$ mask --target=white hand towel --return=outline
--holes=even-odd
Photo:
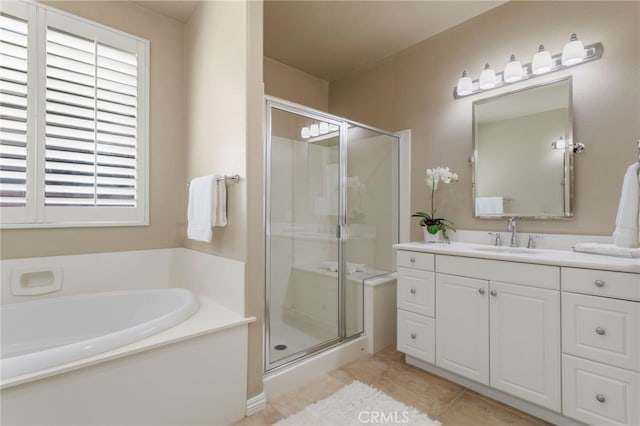
[[[221,227],[225,227],[227,224],[227,202],[226,181],[224,175],[216,175],[215,186],[216,187],[215,196],[213,200],[212,208],[214,215],[212,219],[212,226]]]
[[[503,197],[476,197],[476,215],[481,215],[504,214],[504,202]]]
[[[620,201],[617,214],[615,230],[613,234],[614,244],[619,247],[630,248],[635,248],[640,245],[639,226],[638,220],[639,210],[640,185],[639,183],[638,172],[640,168],[640,163],[636,162],[628,168],[624,176]]]
[[[211,242],[212,238],[212,226],[222,226],[226,225],[226,190],[224,180],[222,180],[222,186],[219,181],[220,175],[210,175],[196,178],[190,182],[189,190],[188,213],[187,211],[188,221],[187,233],[189,239],[197,240],[207,242]]]
[[[613,244],[591,243],[578,243],[574,246],[574,250],[577,252],[605,255],[611,256],[633,258],[640,258],[640,248],[629,248],[619,247]]]

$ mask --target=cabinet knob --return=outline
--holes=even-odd
[[[410,339],[416,339],[416,335],[415,333],[411,333],[410,337],[412,338]]]
[[[605,282],[601,280],[597,280],[594,282],[595,286],[600,288],[604,286],[605,284]]]
[[[413,287],[410,291],[411,294],[415,294],[416,293],[416,289],[414,288]]]
[[[478,289],[479,294],[484,295],[485,293],[485,289],[481,288]]]
[[[601,394],[597,394],[596,396],[596,400],[601,403],[604,403],[606,400],[605,396]]]
[[[410,260],[411,263],[415,263],[416,260],[415,257],[411,257]]]
[[[491,296],[497,296],[497,291],[495,290],[491,290],[490,292]]]
[[[597,334],[602,335],[606,334],[605,333],[605,332],[604,328],[600,327],[597,327],[595,330]]]

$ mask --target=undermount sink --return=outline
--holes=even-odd
[[[529,254],[538,254],[543,252],[538,250],[521,247],[513,247],[505,246],[503,247],[491,246],[489,247],[477,247],[472,249],[474,250],[488,252],[500,253]]]

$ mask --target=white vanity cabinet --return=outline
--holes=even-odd
[[[399,252],[397,259],[398,270],[397,275],[397,342],[398,350],[423,361],[433,363],[435,359],[435,290],[434,255],[425,253]]]
[[[574,268],[562,268],[562,288],[563,414],[590,424],[606,425],[615,424],[638,425],[640,421],[640,274]]]
[[[555,411],[560,411],[560,313],[559,268],[555,267],[436,255],[436,366]]]
[[[595,425],[640,425],[640,262],[636,259],[613,259],[555,250],[537,250],[528,254],[505,254],[508,249],[491,254],[486,246],[465,243],[437,244],[406,243],[398,245],[398,350],[407,354],[408,363],[447,378],[556,424],[573,424],[577,421]]]

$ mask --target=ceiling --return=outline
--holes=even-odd
[[[160,0],[161,1],[151,0],[139,0],[133,2],[135,3],[149,9],[153,10],[162,14],[173,18],[184,23],[188,21],[200,1],[188,0],[170,0],[166,1]]]
[[[424,0],[360,1],[328,0],[323,1],[303,0],[295,1],[265,0],[264,5],[264,55],[328,81],[339,79],[353,72],[376,63],[419,42],[506,2],[501,0],[488,1],[484,0],[462,1],[457,0],[439,1]],[[137,4],[186,23],[201,0],[136,0]]]
[[[267,0],[264,4],[264,55],[328,81],[339,79],[355,71],[366,67],[434,35],[504,3],[504,1],[354,1],[275,1]]]

